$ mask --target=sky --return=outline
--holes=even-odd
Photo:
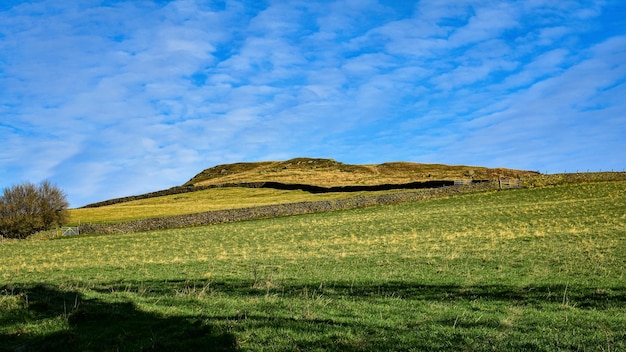
[[[349,164],[372,164],[395,161],[514,168],[550,173],[610,170],[621,171],[626,168],[626,4],[623,0],[590,1],[548,0],[505,1],[475,0],[267,0],[172,0],[72,0],[3,0],[0,4],[0,189],[24,182],[38,183],[46,179],[64,190],[72,208],[117,197],[140,194],[181,185],[202,170],[220,164],[310,157],[329,158]]]

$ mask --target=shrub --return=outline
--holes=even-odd
[[[69,206],[64,193],[62,190],[46,181],[37,186],[31,183],[25,183],[6,188],[0,196],[0,236],[11,238],[25,238],[34,233],[43,230],[48,230],[52,228],[56,225],[62,225],[67,222],[68,218],[67,210]]]

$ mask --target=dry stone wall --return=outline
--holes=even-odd
[[[81,224],[80,229],[80,234],[103,234],[126,233],[206,225],[212,224],[268,218],[357,208],[362,207],[393,204],[411,201],[444,197],[456,194],[494,190],[498,189],[498,181],[486,181],[458,186],[441,186],[437,188],[416,189],[412,191],[391,193],[379,195],[358,196],[344,199],[269,205],[245,208],[224,210],[157,218],[152,218],[113,224]],[[618,181],[626,180],[626,172],[603,172],[599,173],[583,173],[540,175],[521,178],[521,187],[527,188],[591,182]],[[182,193],[217,187],[278,187],[275,183],[270,184],[263,183],[234,184],[215,186],[193,187],[176,187],[172,189],[134,197],[126,197],[123,201],[152,197],[161,195]],[[119,203],[121,199],[109,201]]]
[[[386,184],[374,185],[346,186],[326,187],[304,184],[289,184],[269,181],[263,182],[229,183],[213,185],[197,186],[179,186],[164,190],[133,196],[111,199],[106,201],[94,203],[83,206],[83,208],[90,208],[110,205],[137,200],[170,195],[199,191],[212,188],[245,187],[243,188],[268,188],[282,190],[300,190],[312,193],[349,192],[374,191],[434,188],[454,185],[455,181],[443,180],[432,180],[430,181],[406,183],[402,184]],[[488,182],[485,180],[477,180],[473,182]]]
[[[152,218],[113,224],[81,224],[80,229],[81,234],[109,234],[130,233],[146,231],[187,227],[258,219],[333,211],[380,205],[386,205],[419,200],[443,197],[457,194],[497,189],[497,183],[491,182],[483,182],[461,186],[447,186],[438,188],[424,189],[408,192],[401,192],[376,195],[359,196],[343,199],[292,203],[223,210],[156,218]]]

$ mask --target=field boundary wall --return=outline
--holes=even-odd
[[[449,180],[433,180],[429,181],[420,181],[408,183],[396,184],[364,185],[326,187],[304,184],[289,184],[271,181],[263,182],[233,183],[199,186],[179,186],[164,190],[133,196],[111,199],[106,201],[89,204],[81,208],[88,208],[99,207],[137,200],[198,191],[215,188],[243,187],[246,188],[268,188],[282,190],[300,190],[316,194],[322,193],[341,192],[383,191],[392,190],[417,189],[425,189],[442,187],[455,185],[457,181]],[[488,180],[467,180],[471,183],[475,183],[488,182]]]
[[[445,186],[437,188],[421,189],[408,192],[400,192],[378,195],[360,196],[343,199],[312,202],[304,202],[261,206],[246,208],[224,210],[157,218],[152,218],[112,224],[80,224],[80,234],[104,234],[127,233],[196,226],[239,221],[251,220],[283,216],[297,215],[329,211],[351,209],[361,207],[392,204],[444,197],[457,194],[494,190],[499,190],[499,181],[478,182],[467,185]],[[598,173],[552,174],[522,177],[520,187],[529,188],[593,182],[626,181],[626,172],[604,172]],[[191,188],[180,193],[195,191],[201,188],[214,188],[215,186],[209,187],[178,187],[174,190]]]
[[[491,182],[482,182],[469,185],[455,186],[446,186],[438,188],[425,189],[411,192],[401,192],[377,195],[359,196],[344,199],[277,204],[244,208],[222,210],[157,218],[151,218],[112,224],[81,224],[80,229],[81,234],[106,234],[129,233],[215,224],[295,215],[351,209],[371,206],[395,204],[412,201],[445,197],[458,194],[492,190],[497,189],[497,183]]]

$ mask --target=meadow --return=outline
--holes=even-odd
[[[81,223],[111,223],[158,217],[162,217],[229,209],[233,209],[276,204],[339,199],[365,195],[389,193],[391,191],[381,192],[360,192],[313,194],[299,190],[280,190],[265,188],[223,187],[191,192],[130,201],[116,204],[90,208],[77,208],[69,210],[71,225],[75,226]]]
[[[118,350],[123,351],[154,350],[291,351],[331,350],[354,351],[626,351],[626,180],[529,189],[483,192],[400,204],[199,227],[120,235],[82,236],[44,241],[7,241],[0,244],[0,350]]]

